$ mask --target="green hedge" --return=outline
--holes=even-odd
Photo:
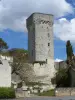
[[[4,99],[15,98],[15,90],[12,88],[0,87],[0,99]]]
[[[55,92],[53,88],[52,90],[45,91],[42,93],[37,94],[40,96],[55,96]]]

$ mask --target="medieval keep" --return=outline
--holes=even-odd
[[[29,57],[29,61],[32,62],[36,62],[34,63],[38,62],[38,63],[42,62],[47,63],[48,59],[54,59],[54,54],[53,39],[53,15],[47,14],[37,13],[33,13],[27,20],[28,37],[28,45]]]

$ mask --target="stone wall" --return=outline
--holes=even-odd
[[[67,64],[66,61],[63,61],[59,62],[55,62],[55,64],[54,65],[56,70],[60,69],[61,68],[67,68]]]
[[[33,69],[34,67],[34,72],[36,76],[38,81],[48,83],[46,84],[50,84],[51,80],[51,78],[53,78],[55,74],[54,61],[55,60],[49,59],[48,60],[47,64],[42,64],[40,65],[39,63],[35,63]]]
[[[50,59],[50,60],[49,60],[48,58],[48,63],[46,64],[41,64],[37,63],[33,64],[25,63],[23,67],[19,70],[19,73],[22,78],[25,82],[34,82],[43,83],[46,85],[43,86],[44,90],[49,90],[55,88],[55,85],[52,85],[51,78],[53,78],[55,74],[54,62],[55,61]],[[51,61],[51,64],[50,62]]]
[[[73,88],[56,88],[55,95],[56,96],[75,96],[75,87]]]
[[[8,59],[3,59],[6,57],[1,56],[0,61],[0,87],[10,87],[11,85],[11,67],[9,63],[9,60],[11,59],[6,60]]]
[[[15,90],[16,96],[16,98],[27,97],[29,97],[31,95],[27,92],[29,91],[23,91],[22,88],[19,88]]]
[[[22,88],[19,88],[15,90],[16,96],[16,98],[27,97],[36,97],[37,96],[36,93],[38,93],[37,90],[33,90],[33,92],[32,94],[30,90],[22,90]]]
[[[0,55],[0,57],[2,60],[6,60],[10,62],[13,62],[13,57],[5,56]]]

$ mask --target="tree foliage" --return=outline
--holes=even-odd
[[[74,66],[75,66],[75,58],[73,52],[73,48],[70,42],[70,40],[68,40],[66,44],[66,48],[67,60],[66,59],[67,67],[65,68],[61,68],[57,70],[56,77],[54,77],[55,82],[57,87],[69,87],[70,85],[71,79],[70,68]]]
[[[6,42],[1,38],[0,39],[0,51],[2,51],[4,49],[8,49],[8,46]]]
[[[53,84],[56,84],[56,87],[68,87],[69,85],[69,77],[68,72],[69,70],[65,68],[61,68],[59,69],[58,69],[55,76],[52,80]]]
[[[70,42],[70,40],[68,40],[66,44],[66,48],[67,60],[71,60],[73,55],[74,55],[73,52],[73,48]]]
[[[28,62],[28,55],[27,50],[22,49],[18,49],[14,48],[16,49],[11,49],[9,52],[10,55],[13,56],[12,70],[12,73],[17,71],[21,69],[21,68],[25,62]]]
[[[64,68],[62,68],[58,70],[56,74],[56,81],[57,87],[68,87],[70,85],[69,82],[70,81],[69,78],[69,70]]]

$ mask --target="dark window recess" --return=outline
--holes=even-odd
[[[48,43],[48,46],[50,46],[50,43]]]
[[[32,57],[33,55],[33,49],[32,51]]]

